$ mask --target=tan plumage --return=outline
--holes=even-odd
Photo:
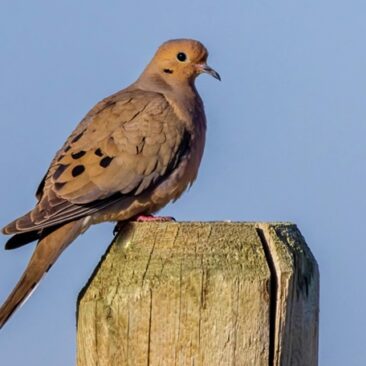
[[[193,40],[174,40],[163,43],[138,80],[127,88],[101,101],[87,114],[57,153],[37,191],[38,203],[32,211],[9,224],[3,230],[3,234],[16,234],[5,244],[8,250],[35,240],[39,242],[24,274],[0,310],[0,328],[28,295],[61,253],[77,236],[91,225],[103,221],[124,221],[142,214],[146,215],[155,212],[171,200],[176,200],[195,179],[204,149],[206,123],[202,102],[194,86],[195,77],[204,71],[219,79],[218,74],[206,64],[207,52],[203,44]]]

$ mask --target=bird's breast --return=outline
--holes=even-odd
[[[169,201],[174,201],[179,198],[184,191],[195,181],[203,154],[205,142],[205,124],[200,125],[193,135],[191,135],[189,146],[186,153],[181,158],[178,164],[172,173],[156,187],[151,198],[154,204],[152,210],[155,211],[166,205]]]

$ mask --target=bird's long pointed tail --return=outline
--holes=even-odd
[[[66,224],[57,229],[44,237],[39,241],[31,258],[21,278],[0,309],[0,330],[14,312],[27,300],[34,290],[39,282],[63,251],[84,229],[84,219],[80,219]]]

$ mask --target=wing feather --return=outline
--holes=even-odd
[[[176,115],[173,109],[163,95],[139,90],[131,91],[125,90],[102,101],[88,113],[55,156],[45,177],[37,191],[38,203],[32,211],[11,223],[2,230],[6,233],[12,233],[38,230],[89,215],[114,203],[118,200],[128,199],[141,193],[159,183],[170,171],[176,167],[180,159],[187,149],[187,132],[182,121]]]

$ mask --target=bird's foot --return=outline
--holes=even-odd
[[[167,216],[162,216],[144,215],[139,215],[135,217],[133,221],[140,222],[164,222],[177,221],[173,218],[175,217]]]

